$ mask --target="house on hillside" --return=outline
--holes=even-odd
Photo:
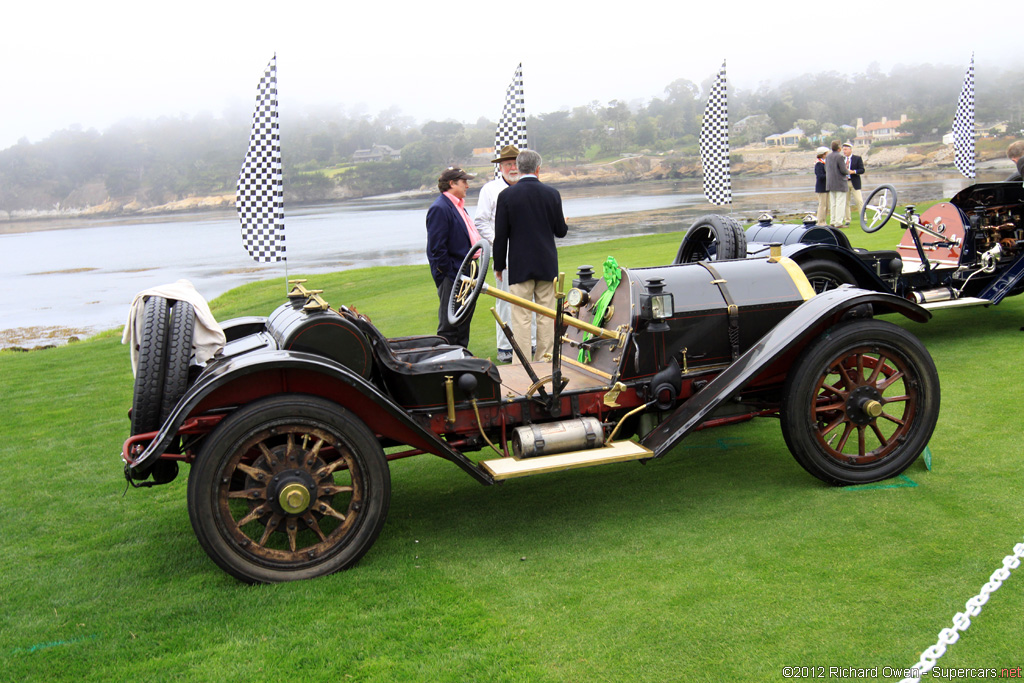
[[[908,120],[906,114],[902,114],[899,120],[888,120],[885,116],[879,121],[864,124],[862,118],[857,118],[856,135],[855,142],[866,146],[876,142],[894,139],[901,136],[899,127]]]
[[[387,145],[382,145],[374,144],[371,149],[365,150],[357,150],[353,153],[352,158],[353,162],[379,162],[387,160],[397,160],[401,158],[401,151],[394,149]]]
[[[764,138],[765,145],[770,146],[790,146],[797,145],[800,139],[805,136],[804,131],[799,128],[794,128],[784,133],[770,135]]]
[[[994,123],[975,123],[975,135],[979,138],[993,138],[1007,134],[1009,123],[1007,120]],[[951,131],[944,134],[942,138],[943,144],[954,144],[954,133]]]

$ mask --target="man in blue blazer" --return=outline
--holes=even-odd
[[[437,333],[450,343],[464,347],[468,347],[472,310],[457,327],[450,325],[447,316],[448,301],[460,267],[470,249],[480,238],[472,220],[466,211],[464,202],[468,189],[468,183],[474,176],[458,168],[449,168],[442,173],[438,180],[438,187],[441,193],[428,210],[426,217],[427,243],[426,251],[432,275],[440,299]]]
[[[538,177],[542,160],[539,154],[531,150],[522,150],[516,158],[520,181],[498,194],[495,217],[494,268],[497,278],[507,268],[510,293],[549,308],[555,308],[554,280],[558,274],[558,258],[554,238],[566,236],[568,228],[564,217],[559,191],[540,182]],[[538,362],[553,353],[554,331],[552,323],[538,316],[536,349],[533,360]],[[517,342],[525,348],[530,335],[531,313],[522,307],[513,306],[511,327]]]

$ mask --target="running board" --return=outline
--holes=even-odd
[[[939,301],[921,304],[922,307],[928,310],[933,310],[947,308],[967,307],[992,304],[991,300],[972,297],[965,297],[963,298],[943,301]]]
[[[479,464],[497,481],[543,473],[554,472],[618,462],[646,459],[653,457],[653,452],[645,447],[633,441],[618,441],[600,448],[569,452],[519,460],[509,457],[483,461]]]

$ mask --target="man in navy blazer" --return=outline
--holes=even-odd
[[[460,267],[472,245],[481,238],[465,209],[464,201],[468,190],[468,181],[475,176],[457,168],[449,168],[442,173],[438,180],[438,187],[441,193],[428,210],[426,217],[427,243],[426,251],[432,275],[440,299],[437,333],[450,343],[464,347],[468,346],[472,309],[458,326],[449,325],[447,314],[448,301]]]
[[[495,217],[494,268],[497,278],[507,268],[510,293],[549,308],[555,308],[554,280],[558,274],[558,258],[554,238],[566,236],[568,228],[564,217],[559,191],[540,182],[538,177],[542,160],[539,154],[531,150],[522,150],[516,158],[520,181],[498,194]],[[554,331],[551,323],[538,317],[536,349],[533,360],[540,361],[553,353]],[[524,340],[529,339],[531,319],[530,311],[518,306],[513,306],[511,327],[517,342],[525,348]],[[517,356],[512,362],[520,362]]]
[[[850,224],[852,213],[859,215],[863,203],[862,192],[862,181],[861,177],[865,172],[865,167],[861,156],[852,154],[852,142],[847,142],[842,145],[842,152],[845,158],[849,172],[850,191],[846,208],[845,224]],[[853,205],[853,212],[851,212],[850,203]]]

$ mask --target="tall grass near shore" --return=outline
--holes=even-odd
[[[785,666],[897,667],[911,666],[1024,535],[1019,414],[1024,297],[991,308],[944,311],[926,325],[904,323],[926,343],[940,371],[943,410],[931,446],[933,470],[918,461],[899,479],[871,486],[832,489],[806,474],[786,451],[776,420],[763,420],[694,434],[662,460],[538,476],[484,488],[446,461],[427,456],[393,462],[392,510],[378,542],[354,569],[315,581],[259,587],[238,584],[207,559],[192,535],[185,507],[186,471],[170,486],[126,491],[118,459],[132,396],[128,354],[114,331],[72,346],[24,354],[0,353],[0,531],[0,679],[15,681],[325,681],[780,681]],[[434,331],[437,301],[424,265],[316,275],[309,280],[334,305],[357,306],[390,336]],[[968,630],[940,661],[942,667],[1015,667],[1022,664],[1024,577],[1022,568],[998,590]],[[569,276],[578,263],[600,264],[611,253],[626,266],[666,263],[675,255],[679,234],[561,248],[560,259]],[[282,301],[283,284],[276,280],[241,287],[212,302],[217,318],[267,313]],[[494,324],[483,298],[473,322],[471,350],[479,356],[494,355]],[[893,246],[899,231],[888,227],[871,237],[850,233],[861,246]]]

